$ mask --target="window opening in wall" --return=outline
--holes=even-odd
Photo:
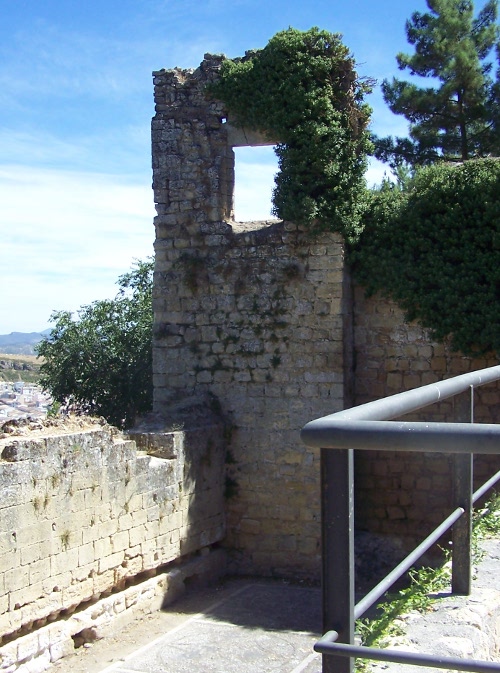
[[[234,221],[255,221],[272,219],[271,212],[272,205],[271,201],[275,175],[278,171],[278,161],[272,146],[261,146],[257,147],[234,147],[235,159]]]

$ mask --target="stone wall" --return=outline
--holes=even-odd
[[[235,128],[220,102],[208,98],[206,86],[217,78],[224,57],[207,55],[197,70],[162,70],[154,73],[156,113],[152,122],[153,185],[156,208],[156,264],[154,290],[154,362],[155,414],[172,422],[180,410],[198,407],[218,409],[225,419],[228,444],[228,532],[225,544],[231,549],[234,571],[267,574],[319,575],[319,462],[317,453],[300,444],[299,431],[307,421],[351,406],[494,363],[462,357],[433,342],[425,331],[406,323],[396,306],[379,298],[366,300],[361,289],[352,297],[341,238],[329,234],[314,238],[291,223],[277,221],[238,223],[233,220],[234,145],[271,143],[271,139]],[[407,538],[420,537],[449,511],[451,459],[447,456],[360,454],[357,459],[357,518],[360,529]],[[476,392],[476,421],[496,420],[498,388]],[[462,416],[464,400],[456,399],[424,411],[435,420],[452,420]],[[476,460],[477,475],[488,474],[494,461]],[[188,414],[184,416],[185,427],[192,427]]]
[[[194,400],[219,407],[226,421],[230,442],[228,458],[228,544],[238,571],[271,574],[317,574],[319,567],[319,517],[318,454],[300,444],[299,429],[313,417],[343,408],[345,397],[344,335],[350,318],[343,269],[343,247],[338,236],[328,235],[313,240],[293,224],[276,221],[239,224],[233,221],[234,154],[232,147],[249,141],[247,133],[236,134],[219,102],[207,100],[204,86],[216,76],[222,58],[207,56],[196,71],[160,71],[154,74],[156,111],[152,124],[153,180],[156,209],[156,263],[154,297],[154,358],[155,412],[168,420]]]
[[[223,489],[223,451],[220,427],[207,427],[195,436],[180,431],[157,436],[155,457],[137,449],[135,443],[108,426],[94,425],[79,430],[43,432],[0,439],[0,479],[2,494],[0,505],[0,636],[9,639],[69,614],[84,603],[92,603],[114,591],[118,591],[172,562],[222,540],[225,532]]]
[[[360,404],[465,373],[498,364],[498,359],[491,357],[471,358],[451,351],[446,345],[434,342],[428,332],[417,325],[405,322],[403,313],[396,305],[380,296],[366,298],[363,288],[357,287],[354,294],[354,335],[356,367],[354,374],[355,404]],[[406,538],[406,547],[421,539],[450,512],[453,457],[442,454],[428,454],[381,452],[356,452],[356,528]],[[419,413],[408,415],[406,419],[468,422],[470,418],[470,395],[464,394],[424,409]],[[480,423],[500,423],[500,384],[494,383],[474,390],[474,420]],[[475,481],[478,486],[500,468],[500,458],[492,456],[476,456],[474,462]]]

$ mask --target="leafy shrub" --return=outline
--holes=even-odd
[[[118,279],[120,290],[113,300],[99,300],[81,308],[76,319],[67,311],[57,311],[50,318],[55,324],[49,335],[36,346],[37,353],[44,358],[40,381],[44,388],[50,391],[55,403],[73,410],[101,416],[118,427],[130,427],[138,414],[143,414],[151,409],[153,392],[152,377],[152,297],[153,261],[137,262],[133,270]]]
[[[372,193],[365,221],[365,229],[351,252],[354,272],[358,281],[367,288],[369,294],[378,291],[391,298],[402,307],[408,320],[418,320],[438,341],[449,337],[453,349],[470,355],[500,350],[500,161],[488,159],[469,161],[457,167],[442,164],[423,169],[417,173],[405,193],[385,183],[380,190]]]
[[[264,49],[248,52],[243,58],[222,61],[220,81],[209,86],[208,93],[224,102],[233,122],[241,126],[265,132],[271,140],[279,141],[276,148],[279,164],[273,195],[273,214],[283,219],[307,226],[314,230],[337,230],[349,236],[356,232],[360,221],[367,151],[371,147],[366,129],[370,110],[363,102],[363,96],[369,89],[369,84],[360,80],[355,71],[354,62],[339,35],[313,28],[305,32],[290,28],[275,35]]]

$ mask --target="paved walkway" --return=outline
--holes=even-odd
[[[321,657],[312,651],[321,629],[321,589],[270,580],[252,580],[240,578],[230,580],[217,587],[191,592],[164,611],[132,624],[111,639],[104,639],[87,648],[82,648],[52,667],[62,673],[280,673],[321,673]],[[441,596],[428,614],[409,614],[405,619],[406,635],[397,646],[402,649],[470,658],[486,659],[500,633],[495,634],[491,629],[493,623],[500,625],[500,540],[486,542],[488,555],[480,564],[473,585],[472,595],[468,597]],[[391,664],[377,665],[376,671],[383,669],[387,673],[412,673],[432,670]]]
[[[110,641],[104,639],[87,648],[81,648],[72,655],[55,664],[53,668],[62,673],[171,673],[321,673],[321,656],[313,652],[313,646],[320,634],[321,616],[321,593],[319,588],[302,586],[274,580],[252,580],[240,578],[227,581],[217,587],[200,591],[194,591],[157,615],[146,618],[145,622],[132,624]],[[162,636],[148,638],[148,627],[152,633],[163,627]],[[134,646],[130,647],[130,640],[135,640]]]
[[[163,673],[170,671],[177,673],[192,673],[196,671],[207,673],[271,673],[317,673],[319,659],[312,650],[319,628],[319,590],[287,585],[248,583],[239,586],[237,582],[234,587],[228,587],[225,596],[212,605],[206,606],[203,612],[194,615],[153,643],[125,660],[105,669],[107,673]]]

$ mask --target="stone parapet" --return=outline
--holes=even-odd
[[[0,505],[0,637],[13,637],[67,614],[86,601],[93,601],[132,582],[142,575],[222,540],[225,534],[223,451],[219,431],[208,428],[194,439],[180,431],[170,433],[166,440],[176,449],[169,457],[156,457],[137,450],[135,443],[108,426],[98,426],[76,433],[15,437],[0,440],[0,482],[2,493]]]
[[[145,578],[135,584],[84,605],[76,612],[66,615],[64,619],[48,623],[0,647],[0,672],[5,673],[38,673],[48,669],[65,657],[74,653],[76,648],[106,637],[143,616],[157,612],[179,598],[184,592],[188,583],[194,581],[199,585],[205,582],[214,582],[224,576],[226,558],[222,549],[210,552],[207,548],[201,555],[175,564],[161,572]]]

